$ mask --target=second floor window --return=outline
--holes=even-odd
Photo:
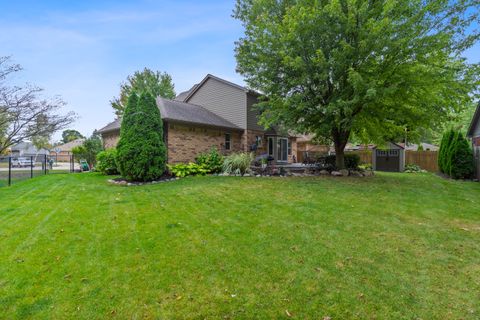
[[[225,150],[231,150],[231,135],[230,133],[226,133],[225,136]]]

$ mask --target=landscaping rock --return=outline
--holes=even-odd
[[[342,176],[349,176],[349,170],[345,169],[340,170],[338,171],[340,172]]]
[[[371,170],[366,170],[363,174],[365,177],[374,176],[374,172]]]
[[[338,171],[332,171],[331,174],[333,176],[342,176],[342,173]]]
[[[330,172],[326,170],[322,170],[318,173],[323,176],[330,175]]]
[[[363,176],[362,172],[354,170],[350,172],[351,177],[352,176],[361,177]]]
[[[251,175],[247,173],[242,176],[246,177],[250,177]]]

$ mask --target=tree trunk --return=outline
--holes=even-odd
[[[350,133],[345,131],[341,132],[337,130],[335,130],[331,133],[333,138],[336,157],[336,169],[338,170],[345,169],[345,163],[344,150],[348,141],[348,140]]]
[[[344,151],[344,147],[337,146],[337,144],[335,144],[336,162],[336,166],[337,170],[345,169],[345,164]]]

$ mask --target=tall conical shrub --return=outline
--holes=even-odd
[[[440,172],[444,173],[443,159],[444,151],[446,146],[447,140],[447,133],[449,132],[445,132],[442,137],[441,143],[438,152],[437,162]]]
[[[457,179],[466,179],[471,178],[474,172],[473,153],[468,141],[463,135],[463,134],[459,132],[456,134],[456,138],[450,152],[449,174],[452,178]]]
[[[459,133],[453,130],[452,131],[448,140],[447,148],[445,152],[445,158],[444,169],[446,174],[450,176],[452,161],[452,155],[455,149],[457,142]]]
[[[449,161],[448,154],[455,135],[455,133],[453,129],[451,129],[444,133],[441,144],[438,156],[439,168],[442,173],[449,174],[448,163]]]
[[[166,148],[163,141],[163,125],[158,107],[153,96],[148,93],[142,93],[138,98],[136,93],[132,93],[128,100],[122,121],[120,139],[117,148],[117,159],[119,170],[122,176],[130,181],[151,181],[160,178],[165,171],[166,159]]]

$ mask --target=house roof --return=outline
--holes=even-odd
[[[28,141],[24,141],[16,144],[11,147],[11,152],[21,152],[24,154],[36,155],[37,154],[48,154],[49,152],[48,150],[43,148],[39,149],[37,149],[33,143]]]
[[[83,144],[85,140],[86,139],[76,139],[69,142],[55,147],[55,149],[57,149],[60,151],[58,152],[66,151],[70,151],[74,148]]]
[[[179,101],[170,100],[159,97],[156,100],[162,119],[166,121],[178,122],[192,124],[238,130],[242,130],[242,129],[221,117],[206,109],[200,106]],[[117,119],[98,131],[104,133],[119,130],[121,125],[121,119]]]
[[[200,106],[188,103],[178,101],[174,101],[158,97],[157,100],[157,104],[159,108],[163,119],[167,121],[172,121],[219,127],[233,129],[242,130],[239,127],[208,110]]]
[[[471,123],[470,124],[467,134],[467,137],[473,137],[476,126],[479,121],[480,117],[480,101],[478,104],[475,112]]]
[[[182,92],[176,96],[174,100],[177,101],[185,102],[185,100],[194,89],[195,91],[199,84],[195,84],[193,87],[186,91]]]
[[[390,141],[389,143],[394,146],[396,146],[400,148],[401,149],[405,149],[404,144],[405,143],[398,143],[392,142]],[[376,149],[380,147],[377,145],[375,146],[371,149]]]
[[[427,143],[421,143],[419,144],[408,144],[405,149],[411,151],[418,151],[419,146],[421,145],[423,150],[427,151],[437,151],[439,150],[439,146]],[[402,144],[403,146],[405,145],[403,144]]]

